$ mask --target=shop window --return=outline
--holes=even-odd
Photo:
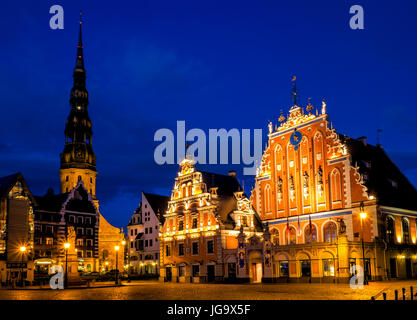
[[[287,261],[279,261],[279,276],[282,277],[288,277],[289,275],[289,262]]]
[[[311,264],[310,260],[302,260],[300,261],[301,269],[301,276],[304,277],[310,277],[311,275]]]
[[[332,259],[324,259],[323,262],[323,276],[326,277],[331,277],[335,276],[334,260]]]

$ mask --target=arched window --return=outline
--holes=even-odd
[[[181,197],[186,197],[186,191],[187,189],[185,184],[183,185],[182,186],[182,192]]]
[[[341,189],[340,176],[340,172],[336,169],[334,169],[331,174],[331,194],[332,200],[333,202],[342,200],[341,199]]]
[[[279,234],[279,230],[274,228],[274,229],[271,230],[271,241],[274,245],[279,246],[280,244]]]
[[[305,243],[309,243],[316,242],[317,240],[317,230],[315,226],[316,225],[311,224],[311,232],[310,229],[310,225],[308,225],[305,229],[305,234],[304,232],[305,239]]]
[[[296,229],[293,227],[291,225],[289,229],[286,229],[286,240],[287,244],[296,244]]]
[[[271,212],[271,190],[269,184],[265,187],[264,193],[265,205],[265,213]]]
[[[410,242],[409,225],[408,220],[406,218],[402,218],[402,224],[403,242],[405,244],[409,244]]]
[[[336,240],[337,234],[337,228],[336,223],[329,221],[331,222],[326,223],[323,229],[324,239],[325,242],[333,242]]]
[[[386,238],[388,243],[394,243],[395,235],[395,223],[393,218],[389,216],[386,220]]]

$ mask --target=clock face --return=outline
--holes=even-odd
[[[295,130],[290,137],[290,143],[295,146],[294,150],[298,150],[298,145],[300,144],[302,137],[302,133],[298,131]]]
[[[83,155],[83,148],[81,146],[77,146],[75,150],[75,157],[78,159],[82,159]]]

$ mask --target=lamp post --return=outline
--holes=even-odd
[[[120,248],[117,244],[114,248],[116,253],[116,269],[115,284],[118,284],[118,272],[119,274],[118,267],[118,252]]]
[[[24,269],[23,267],[24,255],[26,251],[26,247],[24,246],[22,246],[18,249],[20,249],[21,255],[21,284],[22,288],[24,284],[23,273],[24,273],[23,269]]]
[[[68,265],[68,251],[70,247],[70,243],[64,243],[64,247],[66,251],[65,266],[65,275],[64,286],[65,288],[68,287],[68,267],[67,269]]]
[[[361,231],[362,249],[363,266],[364,270],[364,285],[368,285],[368,281],[367,279],[368,277],[367,272],[368,274],[367,269],[365,261],[365,253],[364,240],[363,221],[367,216],[367,214],[364,209],[364,205],[362,201],[360,205]]]
[[[126,259],[126,252],[125,248],[126,242],[125,240],[122,240],[121,243],[123,247],[122,246],[123,250],[122,252],[123,256],[123,264],[125,267]],[[124,268],[124,271],[126,271],[126,268]]]

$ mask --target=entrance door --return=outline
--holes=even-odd
[[[365,268],[364,272],[367,277],[367,279],[369,282],[372,278],[372,274],[371,269],[370,259],[368,258],[369,259],[365,259]]]
[[[408,258],[405,260],[406,270],[407,279],[411,279],[412,277],[412,265],[411,260],[412,259]]]
[[[207,281],[209,282],[213,282],[215,279],[215,266],[213,265],[207,265],[207,278],[208,276]]]
[[[311,277],[311,264],[310,260],[301,260],[301,276],[304,277]]]
[[[228,268],[228,279],[235,279],[236,277],[236,263],[229,263],[227,264]]]
[[[172,281],[172,272],[171,267],[166,267],[166,280],[168,281]]]
[[[262,263],[253,263],[252,266],[253,282],[256,283],[260,283],[262,280]]]
[[[397,263],[395,258],[391,258],[390,261],[390,270],[391,278],[397,278]]]

